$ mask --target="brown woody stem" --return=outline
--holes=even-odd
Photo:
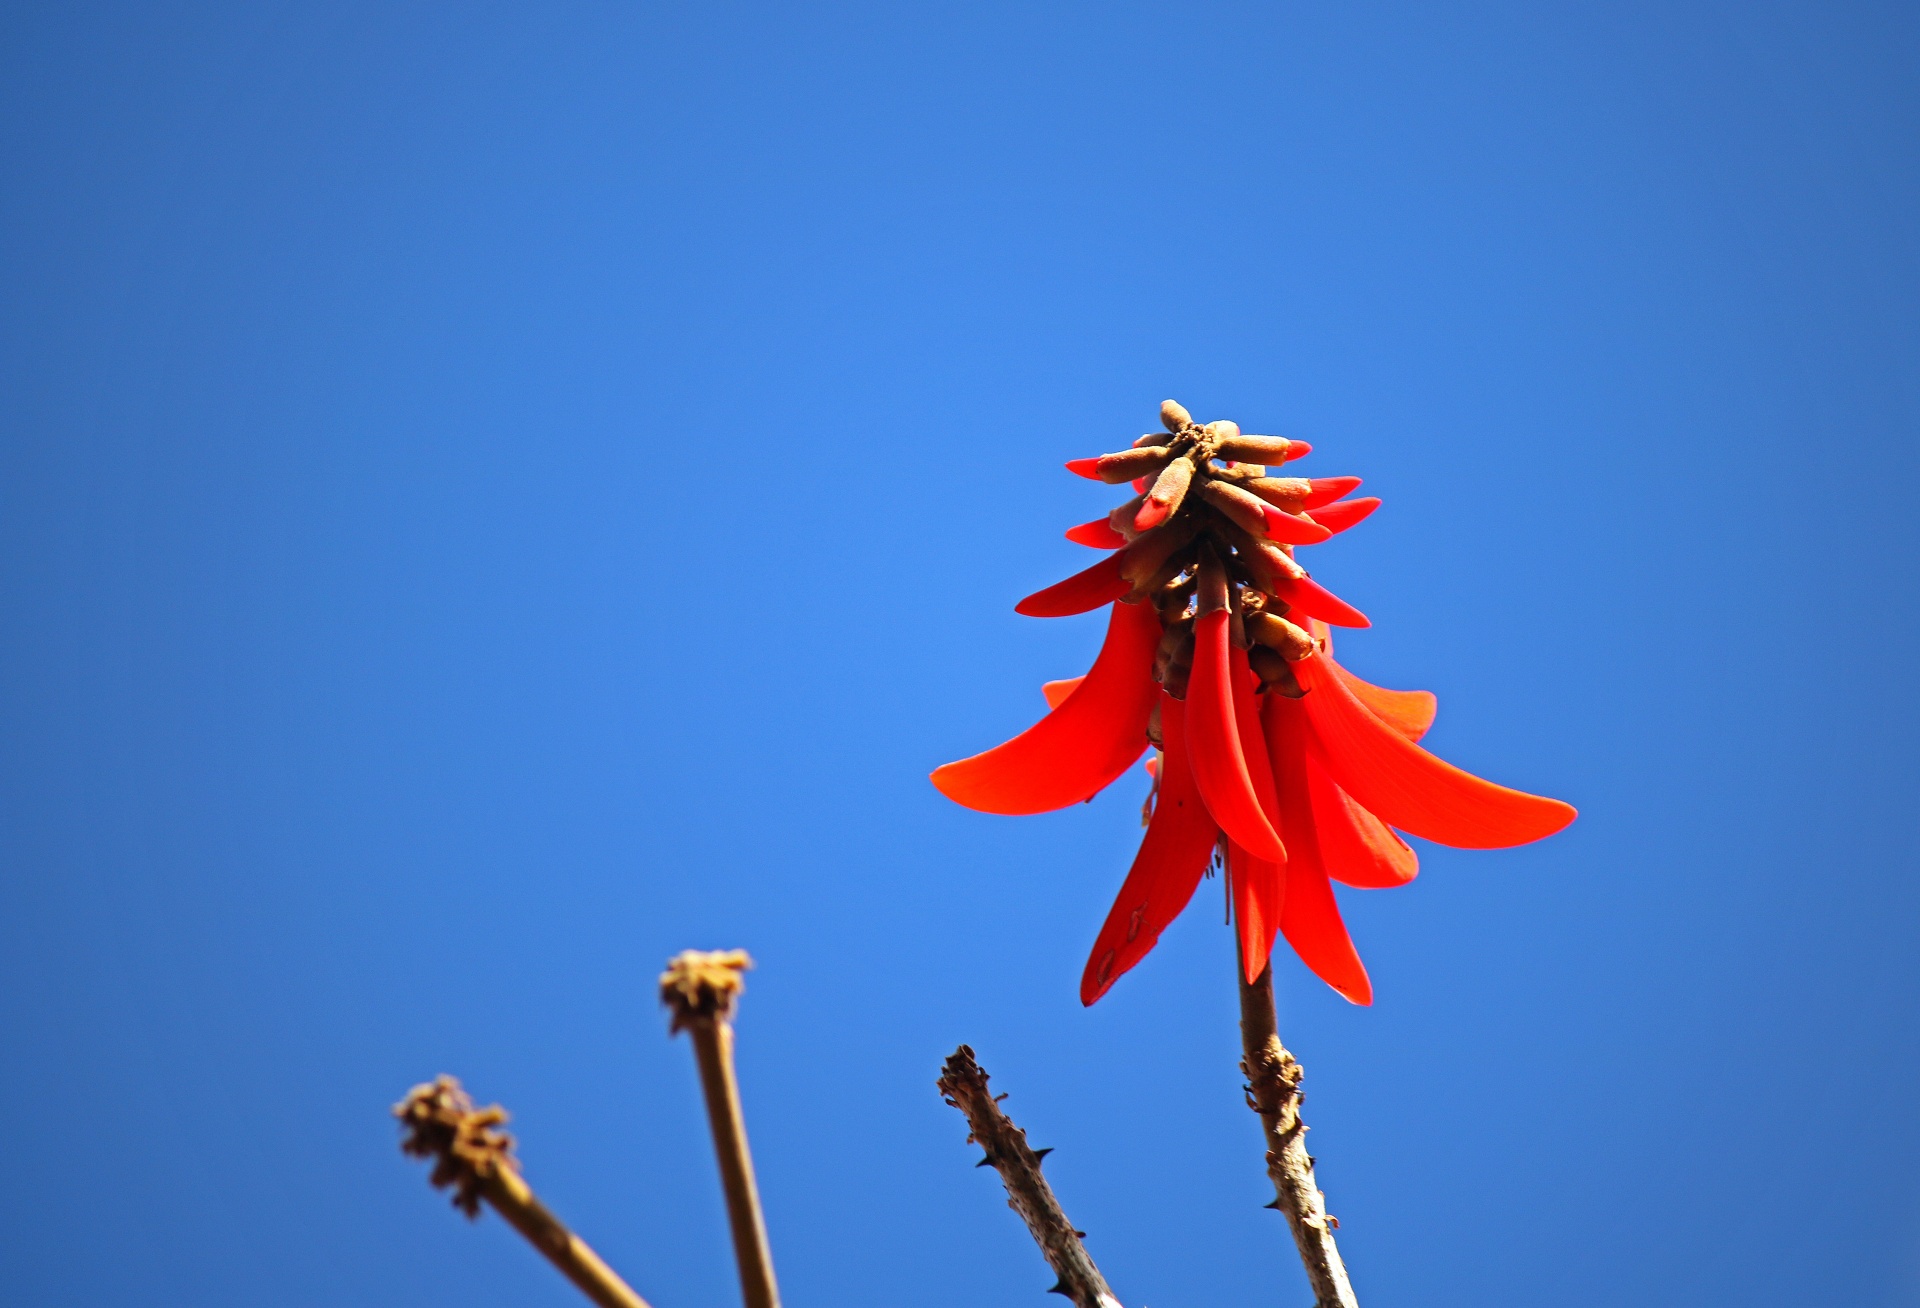
[[[1303,1138],[1307,1128],[1300,1116],[1302,1068],[1279,1041],[1270,965],[1252,984],[1244,981],[1244,966],[1238,972],[1245,1073],[1249,1106],[1259,1114],[1265,1138],[1267,1170],[1277,1192],[1273,1206],[1285,1215],[1315,1296],[1315,1308],[1357,1308],[1357,1301],[1332,1233],[1338,1221],[1328,1215]]]
[[[748,1143],[733,1055],[734,1035],[731,1018],[735,1002],[744,985],[740,974],[752,964],[744,951],[701,952],[688,950],[672,960],[661,978],[662,1001],[673,1011],[672,1031],[687,1030],[694,1045],[727,1205],[745,1308],[779,1308],[780,1300]]]
[[[394,1110],[407,1132],[401,1148],[411,1156],[434,1158],[433,1186],[454,1189],[453,1203],[471,1218],[477,1217],[481,1201],[486,1202],[600,1308],[650,1308],[647,1303],[536,1198],[519,1173],[519,1164],[512,1154],[513,1137],[498,1129],[508,1116],[498,1105],[478,1110],[455,1078],[442,1075],[434,1082],[416,1086]]]
[[[1058,1280],[1052,1291],[1067,1296],[1079,1308],[1121,1308],[1081,1241],[1082,1235],[1066,1217],[1041,1170],[1041,1155],[1029,1146],[1025,1133],[1003,1113],[988,1086],[989,1079],[969,1046],[961,1045],[946,1061],[937,1084],[947,1102],[964,1113],[972,1130],[968,1141],[982,1145],[986,1155],[981,1165],[992,1165],[1002,1178],[1010,1206],[1021,1216]]]

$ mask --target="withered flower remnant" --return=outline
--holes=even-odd
[[[1506,847],[1544,838],[1574,820],[1572,806],[1474,778],[1417,746],[1436,712],[1433,695],[1372,687],[1333,662],[1331,626],[1369,627],[1368,617],[1312,580],[1293,555],[1358,523],[1380,505],[1375,498],[1346,498],[1361,479],[1270,476],[1268,470],[1309,453],[1306,443],[1242,432],[1232,421],[1198,424],[1171,399],[1161,406],[1163,431],[1140,437],[1129,450],[1068,463],[1070,472],[1109,484],[1131,483],[1136,496],[1105,517],[1069,529],[1069,540],[1113,552],[1100,562],[1019,602],[1016,611],[1033,616],[1068,616],[1111,605],[1107,637],[1091,670],[1080,680],[1048,683],[1049,716],[1002,746],[935,770],[931,780],[945,795],[970,808],[1001,814],[1043,813],[1089,799],[1125,772],[1150,745],[1157,750],[1146,837],[1089,957],[1080,994],[1089,1005],[1143,957],[1190,899],[1216,848],[1222,850],[1246,980],[1260,976],[1278,933],[1327,984],[1356,1004],[1371,1003],[1371,985],[1339,915],[1329,880],[1360,887],[1400,886],[1417,874],[1417,858],[1395,829],[1460,848]]]

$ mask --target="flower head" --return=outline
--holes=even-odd
[[[1114,552],[1090,568],[1022,600],[1015,609],[1031,616],[1066,616],[1111,606],[1106,642],[1085,677],[1045,687],[1051,712],[1031,729],[992,750],[936,769],[931,780],[951,800],[981,811],[1014,815],[1050,811],[1092,798],[1155,748],[1146,835],[1086,964],[1080,995],[1090,1005],[1145,955],[1192,896],[1216,851],[1222,852],[1246,978],[1257,978],[1281,934],[1313,972],[1354,1003],[1371,1003],[1371,985],[1340,916],[1330,882],[1377,888],[1404,884],[1417,874],[1417,857],[1397,831],[1466,849],[1504,847],[1541,839],[1574,820],[1571,805],[1492,784],[1448,764],[1418,746],[1435,715],[1433,695],[1372,687],[1333,662],[1331,626],[1370,626],[1365,615],[1312,581],[1293,555],[1296,547],[1320,543],[1369,516],[1379,500],[1346,498],[1360,479],[1269,477],[1268,470],[1310,452],[1305,443],[1242,433],[1233,422],[1194,423],[1185,408],[1167,400],[1160,413],[1165,431],[1142,436],[1130,450],[1067,464],[1078,475],[1113,484],[1132,483],[1135,496],[1104,518],[1069,529],[1069,540]]]

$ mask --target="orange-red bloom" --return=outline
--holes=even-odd
[[[1161,409],[1166,432],[1142,437],[1130,451],[1069,463],[1070,471],[1112,484],[1132,481],[1137,495],[1108,516],[1070,529],[1068,539],[1115,553],[1015,606],[1030,616],[1063,616],[1111,606],[1106,641],[1087,675],[1044,687],[1051,712],[1032,728],[990,751],[936,769],[932,782],[956,803],[995,814],[1039,813],[1087,800],[1127,771],[1150,745],[1158,748],[1145,838],[1092,950],[1081,984],[1082,1002],[1092,1004],[1145,955],[1190,899],[1216,852],[1222,853],[1247,980],[1258,977],[1279,934],[1325,982],[1354,1003],[1371,1003],[1371,984],[1341,918],[1330,882],[1377,889],[1404,884],[1417,874],[1417,857],[1397,831],[1466,849],[1505,847],[1541,839],[1574,820],[1571,805],[1492,784],[1442,761],[1417,745],[1435,716],[1433,695],[1372,687],[1333,661],[1330,625],[1369,626],[1367,617],[1314,582],[1293,559],[1293,547],[1326,539],[1366,518],[1380,501],[1345,498],[1359,478],[1269,478],[1264,462],[1284,463],[1310,448],[1281,438],[1243,435],[1232,422],[1197,425],[1170,400]]]

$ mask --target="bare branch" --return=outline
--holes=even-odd
[[[1357,1308],[1357,1301],[1332,1233],[1339,1223],[1326,1213],[1324,1197],[1314,1181],[1314,1161],[1304,1145],[1305,1125],[1300,1116],[1302,1068],[1279,1041],[1270,966],[1250,985],[1240,973],[1241,1025],[1249,1107],[1259,1114],[1265,1135],[1267,1168],[1277,1193],[1273,1206],[1285,1215],[1316,1298],[1316,1308]]]
[[[947,1102],[964,1113],[972,1130],[968,1142],[980,1144],[987,1154],[979,1165],[991,1165],[999,1172],[1009,1197],[1009,1205],[1021,1216],[1059,1281],[1051,1290],[1069,1297],[1078,1308],[1121,1308],[1081,1241],[1083,1234],[1066,1217],[1041,1170],[1041,1159],[1049,1150],[1031,1150],[1024,1131],[1011,1123],[988,1088],[989,1076],[978,1064],[972,1049],[962,1044],[946,1061],[937,1084]]]
[[[731,1019],[739,994],[744,990],[742,973],[753,965],[744,950],[710,952],[686,951],[672,959],[660,979],[661,1000],[672,1012],[671,1031],[687,1030],[694,1045],[728,1209],[735,1252],[746,1308],[779,1308],[780,1300],[749,1148],[733,1055],[734,1034]]]
[[[519,1163],[512,1155],[513,1137],[500,1129],[509,1116],[498,1104],[479,1110],[454,1077],[442,1075],[433,1082],[415,1086],[393,1110],[406,1132],[401,1148],[407,1155],[436,1160],[430,1179],[435,1188],[452,1188],[454,1204],[470,1218],[477,1218],[483,1199],[600,1308],[649,1308],[648,1304],[535,1197],[520,1175]]]

